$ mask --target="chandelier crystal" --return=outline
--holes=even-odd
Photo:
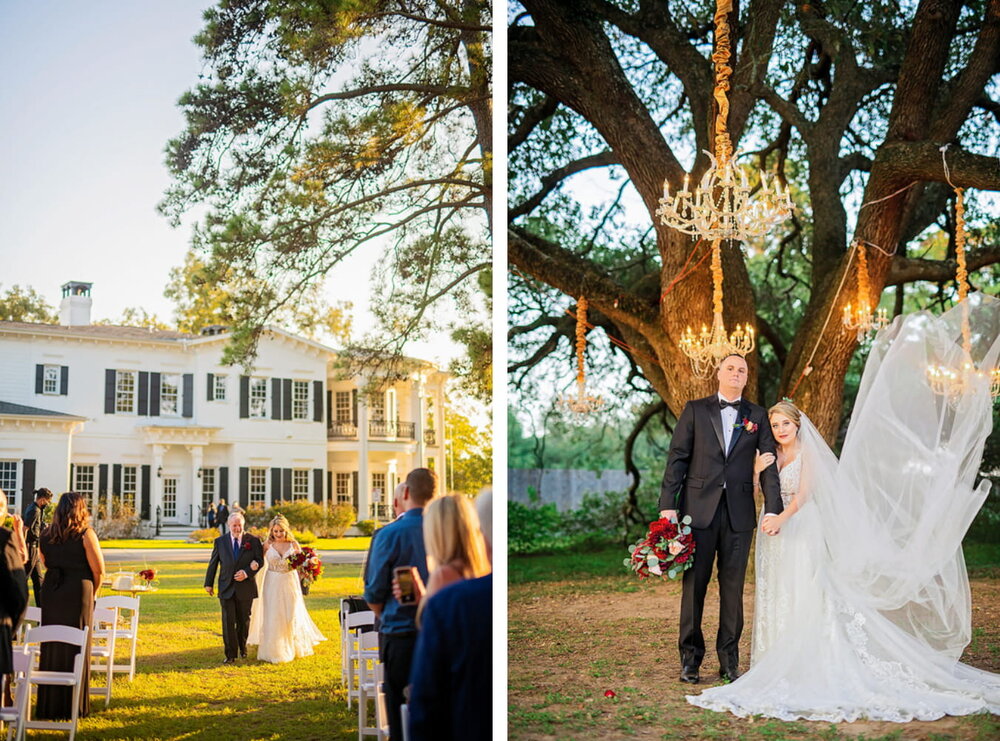
[[[879,330],[888,323],[887,313],[883,308],[873,312],[870,297],[870,287],[865,246],[858,241],[855,245],[858,261],[858,287],[856,303],[848,303],[844,309],[843,318],[843,325],[849,329],[857,332],[857,342],[862,343],[871,332]]]
[[[580,415],[586,415],[600,410],[604,405],[604,399],[586,393],[584,356],[586,345],[587,319],[586,319],[588,303],[585,297],[580,296],[577,305],[575,338],[576,338],[577,373],[575,394],[565,395],[558,400],[558,406],[566,411]]]
[[[956,276],[959,305],[963,305],[962,335],[964,360],[958,368],[945,365],[928,365],[926,369],[926,377],[934,393],[945,396],[951,405],[955,406],[964,394],[984,385],[988,385],[993,401],[1000,397],[1000,368],[993,368],[987,371],[978,369],[972,359],[971,346],[971,332],[969,324],[969,306],[966,300],[968,292],[968,278],[965,248],[966,237],[964,215],[964,196],[961,188],[955,188],[956,198],[956,259],[957,263]]]

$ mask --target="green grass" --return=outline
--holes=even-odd
[[[211,543],[191,543],[180,540],[125,539],[108,539],[100,542],[103,549],[177,549],[206,548],[211,547]],[[318,550],[367,551],[371,540],[371,537],[351,537],[347,538],[320,538],[308,546]]]
[[[116,677],[110,708],[103,708],[103,699],[94,699],[91,716],[80,721],[79,739],[201,739],[215,741],[258,739],[304,740],[309,739],[352,739],[357,737],[357,705],[349,712],[340,680],[339,601],[342,596],[360,594],[359,566],[327,566],[323,577],[313,585],[305,601],[312,617],[328,640],[318,645],[315,655],[277,666],[250,658],[229,666],[222,666],[223,653],[219,601],[203,592],[205,564],[153,562],[158,571],[159,591],[142,597],[136,676],[131,684],[123,674]],[[30,737],[65,738],[65,734],[34,732]]]

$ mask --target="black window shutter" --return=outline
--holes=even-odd
[[[292,419],[292,379],[282,379],[282,419],[287,420]]]
[[[272,378],[272,386],[271,390],[272,400],[272,418],[277,420],[282,419],[282,413],[281,396],[282,386],[281,379],[277,378]]]
[[[228,501],[229,478],[228,467],[220,467],[219,469],[218,478],[219,476],[217,498]]]
[[[356,427],[358,424],[358,392],[355,388],[352,392],[352,424]]]
[[[70,462],[69,473],[69,484],[66,491],[75,491],[74,470],[74,464]]]
[[[143,416],[148,416],[149,412],[149,372],[140,371],[138,374],[138,415]]]
[[[353,508],[355,509],[356,515],[361,520],[361,514],[359,511],[359,472],[355,471],[352,474],[352,494]]]
[[[214,374],[208,372],[207,377],[207,401],[214,401]]]
[[[35,383],[35,393],[39,394],[43,393],[44,366],[41,364],[36,364]]]
[[[331,505],[336,503],[335,497],[335,493],[333,483],[333,471],[327,471],[326,476],[327,491],[329,492],[330,500]]]
[[[68,395],[68,366],[60,366],[60,395]]]
[[[99,464],[98,490],[99,502],[107,494],[108,486],[108,464]]]
[[[249,417],[249,377],[242,375],[240,377],[240,418],[245,419]]]
[[[105,382],[105,408],[104,410],[106,414],[115,414],[115,393],[116,371],[113,369],[106,369]]]
[[[151,519],[151,466],[147,464],[141,466],[141,488],[140,511],[140,518],[147,521]]]
[[[271,468],[271,504],[272,506],[282,499],[282,476],[280,468]]]
[[[149,416],[160,416],[161,373],[154,372],[150,374],[150,388],[149,411]]]
[[[239,467],[239,501],[241,506],[245,509],[249,506],[249,468],[245,467]]]
[[[322,381],[313,381],[313,399],[314,411],[313,420],[319,422],[323,422],[323,385]]]
[[[35,488],[36,468],[36,459],[22,459],[22,495],[21,510],[33,500],[33,492]]]
[[[193,374],[187,373],[182,376],[183,397],[182,404],[182,416],[185,418],[193,418],[193,412],[194,393],[193,384]]]
[[[333,402],[333,390],[327,390],[326,395],[327,426],[331,427],[334,421]]]
[[[121,494],[122,472],[122,464],[114,464],[112,471],[112,492],[116,497]]]
[[[324,500],[323,481],[324,478],[323,473],[323,469],[317,468],[313,470],[313,478],[314,500],[317,504],[322,504]]]
[[[290,501],[293,497],[292,484],[292,469],[282,469],[283,476],[282,485],[283,498]]]

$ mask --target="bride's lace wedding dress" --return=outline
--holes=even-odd
[[[291,554],[294,546],[289,546],[288,553],[282,554],[273,545],[264,553],[265,568],[261,569],[263,583],[258,597],[253,604],[247,644],[258,645],[257,659],[274,663],[284,663],[300,657],[312,655],[314,646],[325,639],[309,615],[302,596],[299,577],[296,571],[289,566],[286,557]]]
[[[1000,713],[1000,676],[960,663],[960,656],[971,638],[971,601],[961,542],[989,490],[988,482],[974,487],[993,417],[987,377],[974,378],[960,394],[950,399],[935,393],[926,379],[929,364],[961,368],[965,361],[961,325],[969,320],[973,362],[980,368],[994,368],[1000,358],[1000,301],[975,293],[966,302],[938,318],[926,312],[899,317],[874,340],[839,463],[809,419],[802,415],[799,455],[780,472],[783,499],[794,495],[800,507],[775,536],[757,535],[757,588],[751,668],[736,681],[687,698],[693,705],[743,716],[762,715],[786,720],[851,721],[863,718],[901,722],[983,712]]]

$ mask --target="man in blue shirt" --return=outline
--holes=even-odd
[[[385,668],[386,705],[389,718],[390,736],[393,741],[399,741],[403,738],[400,717],[400,705],[404,702],[403,691],[409,679],[416,639],[416,605],[401,605],[392,595],[393,570],[398,567],[416,567],[425,584],[428,579],[427,563],[422,528],[422,514],[424,506],[435,496],[437,482],[435,472],[425,468],[417,468],[407,475],[402,496],[403,515],[380,530],[378,537],[373,540],[365,578],[364,599],[380,620],[380,658]]]
[[[444,588],[429,599],[424,607],[421,630],[414,653],[409,704],[410,720],[410,737],[412,741],[471,741],[491,738],[492,720],[492,573],[476,579],[463,580]],[[487,553],[492,563],[491,513],[492,495],[486,490],[477,500],[481,528],[487,547]]]

